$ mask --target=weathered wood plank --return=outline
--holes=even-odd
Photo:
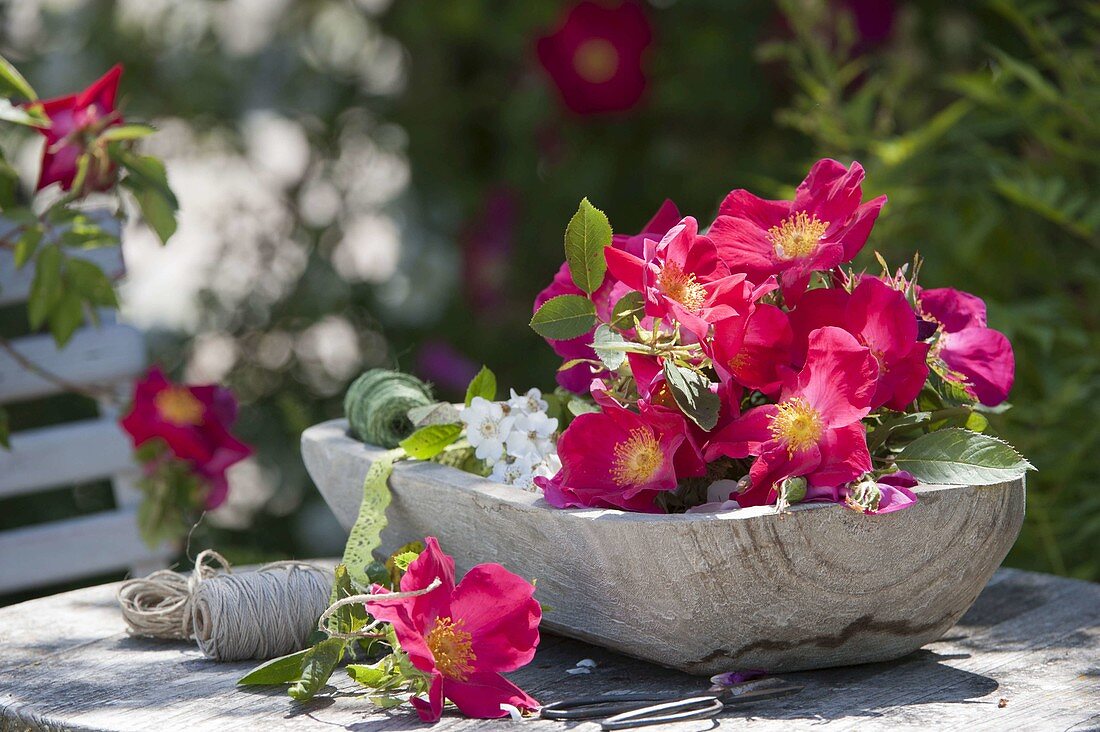
[[[50,336],[45,335],[23,338],[12,342],[15,349],[26,358],[56,376],[72,384],[81,385],[107,384],[135,377],[144,369],[146,356],[143,335],[132,327],[116,324],[95,328],[89,327],[78,330],[64,349],[58,349]],[[57,393],[63,390],[56,384],[26,369],[7,353],[0,350],[0,403],[29,399]]]
[[[138,536],[135,508],[124,508],[73,519],[12,530],[0,534],[0,592],[46,585],[124,568],[163,557],[165,553],[150,550]]]
[[[435,463],[398,464],[390,481],[393,497],[382,539],[386,552],[424,535],[435,534],[462,570],[484,561],[500,561],[521,576],[537,578],[542,600],[556,610],[543,621],[553,631],[691,673],[710,675],[730,666],[791,671],[898,658],[935,639],[955,623],[975,599],[1014,542],[1024,515],[1023,481],[993,486],[920,486],[920,503],[902,512],[871,517],[834,504],[800,504],[784,515],[765,505],[718,514],[651,515],[599,509],[562,510],[549,507],[540,496]],[[370,462],[382,451],[348,437],[343,419],[312,426],[302,436],[303,460],[323,495],[345,527],[354,522]]]
[[[135,468],[130,441],[114,419],[96,419],[57,425],[45,428],[14,433],[11,437],[11,451],[0,451],[0,497],[19,494],[74,482],[100,479]]]
[[[779,732],[792,729],[857,730],[936,729],[994,730],[1097,729],[1100,702],[1100,585],[1002,569],[963,620],[943,639],[897,661],[784,675],[806,686],[800,694],[726,712],[719,727]],[[412,710],[379,711],[357,694],[341,672],[325,696],[303,706],[288,699],[281,689],[241,690],[233,684],[250,664],[218,664],[205,660],[194,646],[127,638],[110,584],[0,609],[0,730],[33,729],[132,730],[164,729],[395,730],[422,728]],[[543,702],[583,695],[649,691],[694,695],[704,689],[707,681],[545,633],[534,662],[511,677]],[[487,724],[448,713],[435,729],[440,732],[481,729]],[[542,721],[529,723],[531,730],[597,730],[592,722],[572,726]],[[585,657],[599,663],[590,675],[569,675],[566,670]],[[706,721],[666,728],[680,732],[712,729]]]

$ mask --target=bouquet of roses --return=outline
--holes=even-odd
[[[983,484],[1013,480],[1030,467],[1010,446],[987,434],[986,412],[1002,411],[1014,376],[1014,356],[1006,336],[987,327],[984,302],[954,289],[924,289],[917,282],[921,259],[903,268],[872,273],[854,271],[848,263],[864,248],[886,197],[862,201],[863,168],[826,159],[815,164],[790,201],[764,200],[742,189],[730,192],[706,232],[668,201],[638,236],[613,235],[607,217],[585,199],[565,230],[565,262],[551,284],[538,296],[531,325],[565,360],[557,376],[563,389],[588,396],[568,409],[577,415],[557,440],[558,473],[532,479],[552,506],[607,507],[646,512],[704,510],[813,501],[839,502],[868,513],[886,513],[914,504],[916,482]]]

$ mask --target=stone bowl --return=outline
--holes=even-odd
[[[900,512],[872,517],[835,504],[803,504],[777,515],[772,507],[746,508],[719,514],[649,515],[602,509],[562,510],[548,506],[539,495],[431,462],[398,463],[390,482],[393,496],[380,552],[388,554],[407,542],[433,534],[454,558],[460,575],[478,563],[496,562],[537,583],[537,598],[546,608],[542,628],[699,676],[746,668],[785,672],[895,659],[937,639],[967,611],[1012,546],[1024,517],[1025,488],[1023,479],[992,486],[920,486],[918,504]],[[384,450],[350,439],[344,419],[309,427],[301,437],[305,465],[342,526],[349,529],[356,517],[368,466]]]

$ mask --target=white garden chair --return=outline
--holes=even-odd
[[[12,433],[10,452],[0,448],[0,499],[91,481],[111,479],[116,508],[94,514],[0,532],[0,593],[24,590],[127,569],[134,574],[143,574],[165,565],[167,550],[150,550],[139,537],[136,514],[141,495],[135,484],[140,475],[128,437],[118,425],[116,410],[101,401],[98,417]],[[85,324],[62,350],[57,349],[50,335],[33,335],[12,342],[17,353],[70,384],[109,388],[126,397],[147,363],[143,335],[132,327],[117,323],[108,312],[98,328]],[[62,392],[62,386],[26,368],[16,357],[0,348],[0,405],[20,402]],[[0,251],[0,307],[27,300],[34,268],[16,270],[10,252]],[[120,247],[109,247],[79,253],[114,276],[124,271]]]

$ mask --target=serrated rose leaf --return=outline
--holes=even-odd
[[[567,226],[564,239],[566,258],[573,281],[581,290],[589,294],[593,293],[603,282],[606,270],[606,262],[604,256],[604,248],[612,244],[612,230],[606,215],[584,198]]]
[[[895,459],[898,468],[909,471],[920,483],[956,485],[991,485],[1017,480],[1034,467],[1009,444],[999,439],[960,428],[948,428],[929,433],[918,438],[908,445]]]
[[[622,365],[626,358],[626,354],[624,350],[608,347],[622,344],[626,341],[608,326],[602,324],[596,328],[593,338],[592,347],[599,359],[608,370],[615,371]]]
[[[595,308],[592,302],[583,296],[575,295],[561,295],[546,301],[533,316],[530,325],[540,336],[553,340],[566,340],[578,337],[590,331],[595,323]]]
[[[718,395],[709,390],[710,381],[693,370],[677,366],[666,359],[664,366],[665,378],[677,404],[685,415],[702,429],[709,431],[716,426],[721,403]]]
[[[639,320],[644,316],[645,300],[644,295],[637,291],[631,291],[622,297],[614,306],[610,323],[612,327],[622,330],[627,330],[633,328],[635,318]]]

